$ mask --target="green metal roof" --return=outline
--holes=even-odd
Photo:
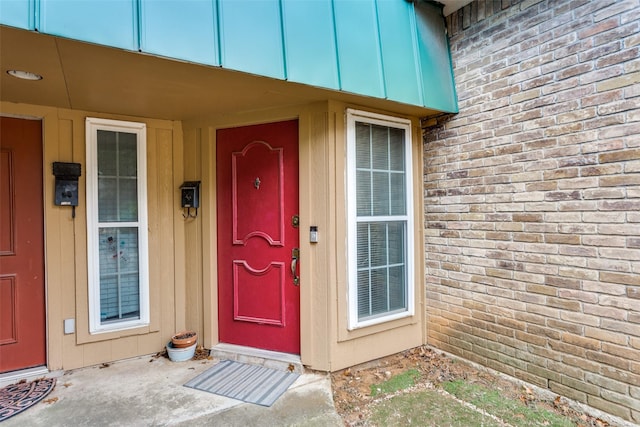
[[[444,20],[440,7],[425,1],[387,0],[180,0],[1,0],[0,5],[0,24],[67,38],[207,65],[372,97],[390,100],[446,112],[457,112],[457,103]]]

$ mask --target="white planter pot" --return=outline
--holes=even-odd
[[[174,348],[170,340],[166,346],[168,355],[171,361],[178,362],[190,360],[194,356],[197,344],[195,343],[189,347],[181,348]]]

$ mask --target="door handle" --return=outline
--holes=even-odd
[[[299,248],[293,248],[292,251],[291,272],[293,276],[293,283],[295,286],[299,286],[299,277],[297,271],[297,267],[299,256]]]

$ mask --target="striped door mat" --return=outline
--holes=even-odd
[[[298,378],[300,374],[227,360],[224,360],[186,383],[184,386],[263,406],[271,406],[288,388]]]

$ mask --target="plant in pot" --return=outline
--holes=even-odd
[[[183,331],[178,333],[171,338],[172,346],[175,348],[184,348],[189,347],[193,345],[197,342],[197,333],[193,331]]]
[[[175,362],[179,362],[189,360],[194,356],[197,343],[197,334],[193,331],[184,331],[174,335],[169,343],[168,341],[166,348],[169,359]]]

